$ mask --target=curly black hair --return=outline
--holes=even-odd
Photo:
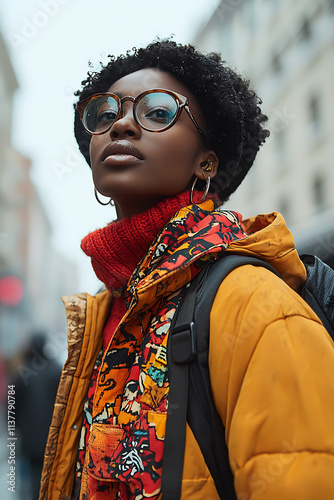
[[[203,141],[206,148],[214,150],[219,160],[219,169],[217,174],[212,180],[210,190],[217,194],[221,202],[225,202],[240,184],[249,170],[261,145],[269,135],[269,131],[264,128],[263,123],[268,119],[260,110],[261,101],[249,85],[249,81],[244,79],[225,64],[218,53],[203,54],[190,44],[182,45],[170,40],[155,41],[144,48],[135,48],[116,58],[109,55],[109,62],[98,72],[88,72],[88,77],[82,83],[83,88],[75,93],[81,100],[93,94],[106,91],[116,81],[126,75],[145,68],[156,68],[169,73],[189,89],[197,101],[201,109],[205,124],[204,131],[205,137]],[[89,150],[90,135],[86,133],[80,122],[79,114],[76,110],[75,119],[75,136],[81,152],[90,165]]]

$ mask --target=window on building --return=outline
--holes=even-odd
[[[323,210],[326,206],[326,182],[325,177],[321,174],[317,174],[313,179],[312,192],[313,190],[313,198],[314,204],[316,211],[318,211]]]
[[[274,74],[279,74],[282,70],[282,62],[281,57],[279,54],[275,54],[272,59],[272,69]]]
[[[315,94],[310,96],[309,103],[309,122],[311,126],[311,132],[315,139],[316,138],[318,137],[321,131],[321,107],[320,98],[318,94]]]
[[[310,121],[314,123],[316,123],[320,122],[320,105],[318,96],[312,95],[314,96],[311,96],[309,104],[310,114]]]
[[[300,35],[300,40],[302,41],[306,41],[310,39],[312,35],[312,32],[311,23],[309,19],[304,19],[303,23],[302,23],[299,35]]]

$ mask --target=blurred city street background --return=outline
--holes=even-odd
[[[90,262],[80,249],[80,241],[89,232],[104,225],[115,217],[114,208],[99,206],[94,197],[90,170],[81,156],[73,136],[73,102],[87,71],[97,69],[110,53],[117,55],[134,46],[141,47],[155,39],[173,36],[175,41],[183,43],[191,42],[204,52],[219,51],[228,64],[249,79],[263,102],[263,110],[268,115],[271,134],[242,185],[226,204],[226,208],[241,212],[245,218],[264,212],[281,211],[294,235],[299,252],[312,252],[334,267],[334,78],[334,0],[186,0],[182,1],[130,0],[120,7],[114,0],[63,0],[0,0],[0,392],[0,490],[2,499],[17,498],[36,500],[28,493],[32,467],[22,450],[24,439],[17,434],[16,493],[8,492],[7,403],[7,385],[13,382],[41,394],[50,376],[50,399],[54,375],[66,358],[66,325],[61,296],[77,292],[96,293],[100,285],[91,268]],[[45,346],[39,350],[30,343],[35,334],[44,336]],[[50,420],[48,409],[53,405],[45,399],[45,420]]]

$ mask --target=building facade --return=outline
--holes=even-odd
[[[6,45],[0,33],[0,333],[0,355],[10,357],[19,349],[23,348],[26,341],[33,331],[40,330],[53,335],[60,332],[66,340],[65,314],[60,295],[68,294],[77,287],[76,266],[54,250],[51,243],[52,229],[36,188],[30,177],[31,161],[12,146],[11,137],[14,96],[18,85]]]
[[[222,0],[207,24],[195,35],[194,44],[204,52],[219,51],[225,61],[249,80],[263,101],[262,108],[269,118],[268,127],[272,134],[259,153],[254,165],[239,189],[225,205],[239,211],[246,217],[265,212],[281,211],[294,235],[299,252],[309,251],[315,253],[334,267],[334,169],[332,165],[334,154],[334,0],[243,0]]]

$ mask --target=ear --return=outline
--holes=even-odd
[[[194,175],[203,180],[207,179],[209,175],[211,179],[214,178],[218,171],[219,161],[216,154],[213,150],[204,150],[200,155],[198,163],[195,168]]]

